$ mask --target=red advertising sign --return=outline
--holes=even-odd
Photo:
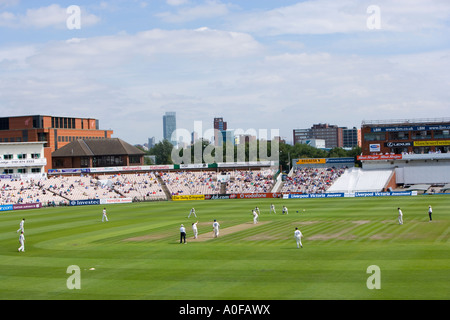
[[[42,204],[40,203],[32,203],[28,204],[14,204],[13,206],[13,210],[19,210],[34,209],[41,208],[42,206]]]
[[[365,155],[357,156],[357,160],[395,160],[402,159],[402,155],[400,154],[390,154],[386,155]]]
[[[205,195],[205,199],[207,200],[228,199],[249,199],[270,198],[282,198],[282,194],[280,193],[240,193],[238,194],[213,194]]]
[[[279,193],[240,193],[242,194],[237,194],[237,198],[240,199],[246,199],[265,198],[281,198],[283,194]]]

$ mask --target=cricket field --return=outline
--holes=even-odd
[[[449,280],[450,276],[450,196],[433,196],[320,199],[283,199],[172,201],[106,205],[109,222],[102,222],[102,206],[59,207],[5,212],[0,212],[0,300],[259,300],[450,300]],[[19,222],[25,217],[25,252],[18,252]],[[297,249],[294,237],[295,226],[303,233],[303,248]],[[183,223],[187,231],[187,244],[180,244],[179,228]],[[212,237],[212,223],[216,218],[221,227],[218,239]],[[257,206],[260,210],[259,222],[254,225],[251,210]],[[191,224],[198,221],[199,238],[193,239]],[[400,226],[397,221],[397,207],[402,208],[404,224]],[[433,221],[428,221],[428,205],[433,206]],[[283,204],[290,210],[288,215],[280,214]],[[192,206],[196,211],[197,217],[187,217]],[[275,203],[277,214],[269,213],[271,203]]]

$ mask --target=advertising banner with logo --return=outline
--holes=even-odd
[[[326,158],[306,158],[304,159],[298,159],[296,160],[296,164],[325,164],[326,162]]]
[[[281,198],[283,194],[279,193],[241,193],[239,194],[235,194],[238,196],[235,198],[240,199],[246,199],[265,198]]]
[[[380,152],[380,144],[370,144],[369,147],[369,151],[372,152]]]
[[[438,141],[414,141],[414,146],[445,146],[450,145],[450,140],[442,140]]]
[[[236,199],[237,195],[235,194],[209,194],[205,195],[205,200],[212,200],[229,199]]]
[[[173,195],[172,198],[172,200],[177,201],[196,200],[205,200],[205,195]]]
[[[21,210],[34,209],[38,209],[42,207],[42,203],[31,203],[29,204],[14,204],[13,206],[13,210]]]
[[[407,142],[385,142],[384,145],[386,147],[391,147],[389,148],[396,147],[409,147],[413,145],[414,144],[410,141],[405,141]]]
[[[42,204],[40,203],[32,203],[28,204],[14,204],[4,205],[0,205],[0,212],[3,211],[23,210],[33,209],[37,209],[42,208]]]
[[[114,198],[110,199],[102,199],[100,200],[100,204],[119,204],[128,203],[132,203],[132,198]]]
[[[439,130],[448,130],[450,129],[450,125],[445,124],[447,125],[431,125],[411,126],[403,126],[385,127],[381,127],[371,128],[371,132],[390,132],[411,131],[418,131]]]
[[[209,200],[228,199],[248,199],[269,198],[282,198],[282,194],[280,193],[239,193],[237,194],[209,194],[205,195],[205,200]]]
[[[363,155],[357,156],[357,160],[395,160],[402,159],[402,155],[400,154],[395,154],[393,155],[390,154],[386,155]]]
[[[75,206],[92,205],[99,205],[100,203],[100,199],[89,199],[87,200],[71,200],[69,203],[70,206]]]
[[[417,191],[393,191],[391,192],[356,192],[354,193],[354,197],[370,197],[389,196],[413,196],[417,195]]]
[[[344,193],[324,193],[320,194],[289,194],[289,198],[294,199],[314,198],[333,198],[344,197]]]
[[[12,204],[10,205],[0,205],[0,212],[3,211],[11,211],[13,210],[13,206]]]

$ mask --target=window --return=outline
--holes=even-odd
[[[401,131],[399,132],[389,132],[389,140],[405,140],[409,139],[409,132],[405,131]]]
[[[382,141],[386,140],[386,134],[384,133],[365,133],[364,136],[364,140],[367,141]]]
[[[97,157],[94,157],[93,160],[93,167],[102,167],[115,166],[119,166],[123,165],[123,160],[121,156],[101,156]]]
[[[4,160],[12,160],[13,159],[13,155],[11,154],[5,154],[3,157]]]
[[[52,166],[55,168],[59,168],[64,166],[64,160],[62,159],[54,159],[53,162],[54,165]]]
[[[27,159],[27,154],[18,154],[17,157],[19,159]]]
[[[80,162],[81,167],[89,167],[90,165],[89,157],[82,157],[80,161],[81,163]]]
[[[414,147],[413,150],[414,154],[426,154],[430,152],[431,148],[429,147]]]
[[[40,153],[33,153],[32,155],[31,153],[31,158],[34,159],[40,159],[41,156]]]
[[[129,158],[129,162],[135,164],[140,163],[141,159],[141,157],[139,156],[130,156]]]
[[[0,130],[9,130],[9,118],[0,118]]]
[[[411,138],[414,139],[431,139],[431,131],[412,131],[411,134]]]
[[[435,139],[444,138],[449,139],[450,137],[450,130],[435,130],[434,133],[434,137]]]

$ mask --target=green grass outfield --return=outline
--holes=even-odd
[[[101,222],[103,206],[63,207],[0,213],[0,299],[98,299],[207,300],[386,299],[449,299],[450,259],[449,233],[450,229],[450,196],[417,196],[405,197],[277,200],[230,200],[159,202],[111,205],[107,206],[109,222]],[[223,235],[216,239],[192,240],[191,222],[199,220],[199,234],[211,237],[213,218],[220,222]],[[366,271],[371,264],[380,267],[381,289],[368,290],[366,283],[371,274]],[[79,266],[81,288],[70,290],[67,286],[67,268],[72,265]],[[24,253],[18,253],[18,235],[16,231],[22,218],[26,218],[25,228],[26,244]],[[293,236],[296,225],[304,232],[303,249],[297,249]],[[188,244],[179,244],[179,229],[181,222],[187,227]],[[260,223],[253,226],[251,211],[256,205],[261,209]],[[397,224],[397,207],[401,207],[404,214],[404,225]],[[186,218],[192,205],[196,208],[198,218]],[[226,234],[226,228],[243,225],[245,229]],[[433,207],[433,222],[428,222],[427,209],[430,203]],[[271,201],[276,204],[277,214],[268,214]],[[289,215],[280,215],[283,203],[289,208]]]

